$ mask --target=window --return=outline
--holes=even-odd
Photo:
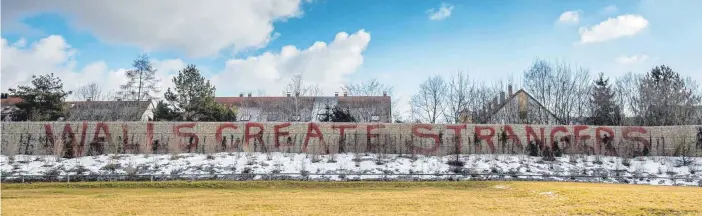
[[[278,115],[273,113],[268,113],[266,116],[266,120],[269,121],[277,121],[278,119]]]
[[[239,120],[242,121],[249,121],[250,119],[250,115],[242,115]]]
[[[294,121],[300,121],[301,119],[302,118],[298,115],[294,116],[293,116],[291,120]]]
[[[376,122],[380,120],[379,116],[378,115],[374,115],[372,116],[371,117],[371,121]]]

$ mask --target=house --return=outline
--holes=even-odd
[[[547,124],[551,125],[560,124],[566,124],[553,113],[526,91],[521,89],[513,93],[511,84],[508,87],[508,93],[501,92],[498,99],[496,96],[492,101],[488,103],[484,110],[477,112],[473,112],[479,114],[473,116],[473,121],[477,120],[482,123],[489,124]]]
[[[66,121],[148,121],[153,120],[154,116],[153,112],[154,104],[152,101],[124,101],[120,100],[114,101],[89,101],[68,101],[66,102],[69,112]]]
[[[337,106],[348,109],[350,114],[355,117],[358,122],[375,122],[390,123],[392,119],[391,116],[391,98],[385,94],[382,96],[350,96],[345,92],[342,97],[337,93],[333,96],[292,96],[289,92],[286,96],[270,97],[252,97],[250,93],[245,98],[243,93],[236,97],[215,97],[217,103],[224,104],[236,110],[238,121],[267,122],[284,122],[288,121],[315,122],[332,107]]]
[[[68,110],[68,115],[61,120],[67,121],[148,121],[153,119],[153,115],[154,104],[150,101],[91,101],[68,101],[64,102]],[[22,102],[22,99],[18,97],[9,97],[4,93],[1,100],[2,112],[2,121],[12,121],[12,113],[17,110],[16,104]]]
[[[5,93],[3,93],[1,98],[0,101],[0,105],[2,108],[0,116],[2,121],[12,121],[12,116],[13,112],[17,110],[16,104],[21,102],[22,100],[21,98],[17,97],[9,97],[9,95]]]

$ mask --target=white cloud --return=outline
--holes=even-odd
[[[644,62],[650,58],[646,55],[634,55],[630,56],[620,56],[616,58],[616,61],[621,64],[627,64],[625,65],[639,63]]]
[[[301,74],[304,81],[308,84],[316,84],[323,90],[323,94],[330,94],[335,91],[339,91],[340,86],[345,82],[345,76],[354,72],[363,62],[363,52],[370,41],[370,34],[364,30],[360,30],[350,35],[344,32],[338,33],[333,41],[328,44],[324,42],[316,42],[306,50],[300,50],[294,46],[284,46],[279,53],[266,52],[258,56],[249,57],[245,59],[231,59],[226,62],[224,71],[216,75],[212,79],[219,91],[231,92],[235,88],[249,92],[255,92],[263,89],[268,95],[281,95],[285,86],[294,74]]]
[[[92,62],[87,64],[82,68],[76,68],[76,62],[75,58],[78,51],[69,45],[62,36],[56,35],[52,35],[39,40],[26,47],[26,39],[21,39],[14,43],[10,44],[4,37],[2,41],[1,87],[4,93],[8,88],[14,88],[20,85],[30,84],[32,75],[43,75],[51,73],[60,78],[64,85],[64,90],[70,91],[89,83],[95,83],[101,86],[104,93],[114,92],[118,89],[120,84],[126,83],[127,79],[125,75],[126,69],[118,69],[112,70],[102,61]],[[185,63],[178,59],[171,60],[153,60],[154,67],[158,70],[157,77],[163,81],[169,82],[161,82],[164,88],[172,85],[168,77],[184,67]]]
[[[433,8],[426,11],[429,16],[428,18],[435,21],[442,20],[451,16],[454,6],[446,3],[441,3],[440,7],[437,9]]]
[[[567,24],[577,24],[580,22],[582,14],[582,11],[578,10],[570,10],[572,11],[568,11],[564,12],[559,16],[558,23]]]
[[[9,25],[22,26],[18,23],[21,18],[48,11],[55,11],[67,16],[71,24],[79,29],[88,30],[103,41],[124,44],[135,45],[146,50],[178,50],[195,57],[212,56],[225,49],[244,50],[264,47],[272,38],[274,22],[301,16],[301,0],[209,0],[205,2],[186,0],[156,1],[126,0],[121,1],[101,0],[73,0],[69,1],[36,0],[32,1],[16,1],[2,2],[2,26]]]
[[[610,5],[606,7],[601,10],[601,13],[604,14],[613,14],[618,12],[618,7],[615,5]]]
[[[309,84],[317,84],[327,94],[338,90],[341,85],[345,83],[346,76],[354,72],[363,62],[363,52],[370,41],[370,34],[363,30],[350,35],[344,32],[338,33],[333,41],[328,44],[324,42],[317,42],[305,50],[300,50],[293,46],[286,46],[278,53],[267,52],[258,56],[249,57],[244,59],[231,59],[226,62],[224,70],[216,75],[209,77],[217,87],[218,92],[226,92],[231,94],[232,90],[265,91],[272,95],[279,95],[293,74],[302,74],[304,81]],[[76,67],[76,55],[79,51],[73,48],[60,35],[52,35],[28,45],[26,41],[22,39],[10,44],[6,39],[2,38],[2,75],[2,86],[3,91],[16,86],[29,84],[32,75],[40,75],[53,73],[62,79],[65,90],[74,90],[82,85],[90,83],[95,83],[101,86],[104,92],[116,92],[121,84],[126,83],[127,79],[125,75],[128,68],[122,68],[116,69],[108,67],[103,61],[91,62],[80,68]],[[152,59],[153,66],[157,69],[157,78],[161,81],[160,89],[163,93],[167,87],[173,87],[171,79],[187,64],[180,59],[170,59],[166,60]]]
[[[649,22],[645,18],[639,15],[626,14],[614,18],[610,18],[592,27],[581,27],[579,32],[581,37],[580,43],[584,44],[587,43],[595,43],[618,39],[618,38],[634,36],[649,26]]]

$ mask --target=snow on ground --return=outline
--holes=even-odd
[[[702,158],[660,157],[639,157],[631,159],[600,156],[570,155],[559,157],[554,161],[544,161],[542,157],[532,157],[524,155],[468,155],[435,157],[436,156],[353,153],[330,155],[313,155],[290,153],[238,153],[198,154],[138,155],[127,154],[91,156],[69,159],[65,159],[54,156],[19,155],[11,157],[7,156],[0,156],[0,165],[3,181],[21,178],[64,175],[77,175],[104,176],[115,175],[171,177],[192,175],[188,179],[197,179],[228,176],[248,176],[244,179],[264,179],[271,176],[290,179],[319,180],[495,180],[523,180],[578,181],[662,185],[675,185],[702,186]]]

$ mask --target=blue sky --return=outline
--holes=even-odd
[[[74,0],[67,4],[57,4],[47,0],[38,0],[35,4],[16,1],[2,3],[2,80],[3,89],[26,82],[32,74],[53,72],[66,75],[67,89],[91,82],[103,84],[108,89],[118,86],[123,72],[138,54],[147,53],[155,60],[164,82],[185,64],[196,64],[217,86],[219,96],[234,96],[241,92],[265,91],[269,95],[279,95],[283,86],[293,73],[302,73],[307,82],[321,85],[325,94],[330,95],[342,84],[375,78],[395,88],[395,96],[405,104],[421,81],[434,74],[448,75],[458,70],[467,71],[471,77],[488,82],[519,77],[535,58],[556,61],[563,61],[614,77],[631,71],[644,73],[656,64],[667,64],[682,74],[702,81],[702,65],[697,64],[702,57],[702,15],[693,9],[702,7],[702,2],[691,0],[603,0],[581,1],[543,0],[446,1],[423,0],[357,1],[326,0],[236,1],[151,1],[137,9],[127,1],[119,3]],[[592,30],[597,41],[581,44],[584,29]],[[284,46],[293,46],[299,51],[289,55],[280,55]],[[429,19],[441,7],[445,8],[442,19]],[[315,51],[303,52],[317,42],[325,42]],[[576,15],[559,21],[567,10]],[[348,37],[336,38],[340,32],[347,32]],[[609,18],[620,21],[605,24]],[[596,25],[604,25],[595,31]]]

